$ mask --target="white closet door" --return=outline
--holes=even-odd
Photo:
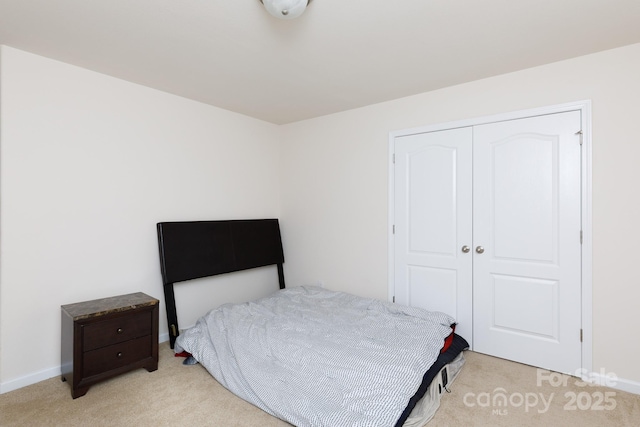
[[[474,150],[473,166],[474,174],[473,218],[474,293],[473,308],[474,350],[499,357],[561,372],[574,374],[581,366],[581,170],[581,153],[580,138],[575,133],[581,129],[580,111],[568,112],[475,126],[473,130]]]
[[[453,315],[458,323],[457,332],[471,343],[472,333],[472,252],[462,252],[463,245],[471,249],[472,223],[472,178],[471,174],[472,150],[472,131],[470,127],[398,137],[395,141],[394,205],[395,209],[395,302]]]

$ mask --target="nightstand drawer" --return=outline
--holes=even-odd
[[[90,351],[85,353],[84,360],[83,376],[88,377],[115,369],[143,359],[147,357],[151,358],[151,344],[152,336],[148,335],[140,338]]]
[[[108,320],[87,324],[83,328],[83,350],[88,351],[133,339],[139,337],[151,334],[152,324],[152,319],[151,312],[147,310],[133,315],[118,317]]]

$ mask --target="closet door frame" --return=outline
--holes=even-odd
[[[591,100],[584,100],[575,102],[474,118],[389,132],[388,149],[388,301],[395,301],[395,240],[394,235],[395,213],[395,186],[394,167],[395,141],[397,137],[407,136],[421,133],[439,131],[543,115],[572,111],[581,111],[582,147],[581,194],[581,216],[583,237],[582,246],[582,260],[581,273],[582,291],[581,300],[582,322],[582,372],[575,375],[584,377],[590,375],[593,363],[592,344],[593,327],[592,310],[593,293],[592,288],[592,166],[591,121]]]

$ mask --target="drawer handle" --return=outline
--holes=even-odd
[[[118,334],[120,334],[124,331],[123,330],[122,328],[118,328],[117,331]]]
[[[121,353],[123,352],[118,352],[117,355],[118,358],[121,358],[123,354]]]

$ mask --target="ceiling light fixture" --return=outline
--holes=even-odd
[[[305,10],[307,6],[312,0],[259,0],[264,6],[267,11],[273,16],[280,19],[293,19],[301,15]]]

